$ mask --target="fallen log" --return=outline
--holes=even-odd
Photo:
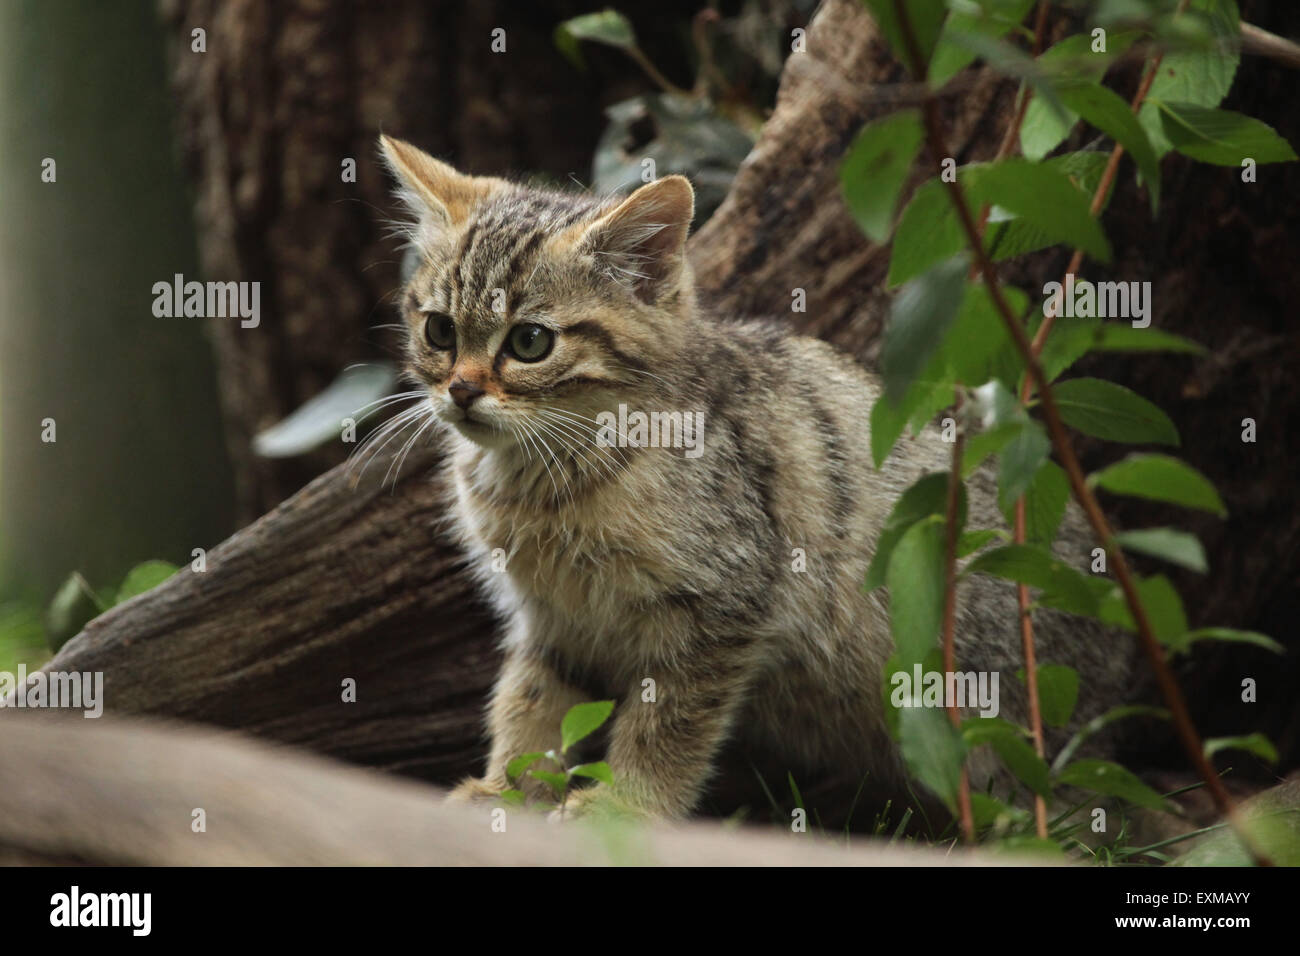
[[[616,834],[581,823],[551,824],[535,813],[513,808],[494,818],[492,808],[446,804],[437,788],[202,727],[137,720],[86,720],[48,713],[7,714],[0,751],[0,863],[123,865],[567,865],[892,866],[1010,864],[1013,860],[958,851],[922,850],[858,839],[850,849],[812,835],[798,842],[777,831],[699,823],[677,827],[635,824]]]

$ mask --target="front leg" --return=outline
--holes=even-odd
[[[569,708],[585,699],[581,692],[564,681],[542,654],[525,645],[509,649],[494,690],[489,715],[491,746],[486,772],[482,778],[468,778],[450,792],[449,799],[466,800],[494,797],[510,786],[505,774],[508,763],[520,754],[558,749],[561,741],[561,722]],[[525,777],[518,784],[531,797],[551,797],[548,787],[529,777]]]
[[[674,662],[676,670],[644,675],[655,680],[654,699],[650,701],[640,679],[627,691],[614,715],[607,759],[614,777],[613,789],[601,785],[571,794],[566,812],[585,813],[606,805],[664,818],[685,818],[696,804],[712,772],[717,756],[744,701],[754,671],[742,649],[716,646],[693,650],[687,662]]]

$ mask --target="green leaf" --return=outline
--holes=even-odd
[[[1221,499],[1211,483],[1195,469],[1179,460],[1168,456],[1156,454],[1134,454],[1089,476],[1087,480],[1090,487],[1103,489],[1115,494],[1166,502],[1213,513],[1222,517],[1228,513]]]
[[[999,207],[991,214],[984,246],[997,262],[1061,242],[1082,245],[1099,260],[1109,261],[1109,249],[1099,223],[1090,215],[1091,191],[1087,187],[1094,178],[1099,182],[1106,160],[1100,153],[1073,153],[1037,164],[1018,159],[959,167],[955,172],[973,217],[977,217],[982,204]],[[924,272],[932,265],[966,248],[967,240],[945,185],[937,179],[930,179],[916,190],[900,218],[894,240],[887,283],[892,288]]]
[[[177,566],[165,561],[154,560],[138,564],[128,572],[117,592],[114,605],[120,604],[159,585],[178,571]]]
[[[897,226],[886,284],[892,288],[924,272],[933,264],[966,248],[966,237],[944,184],[932,178],[915,191]],[[1029,216],[1018,215],[1014,209],[981,192],[989,164],[972,164],[956,169],[957,180],[966,187],[966,200],[976,218],[982,203],[1000,206],[990,217],[984,242],[989,255],[997,262],[1054,245],[1069,238],[1044,210],[1035,208]],[[1063,183],[1074,191],[1074,201],[1070,203],[1071,216],[1076,218],[1080,208],[1089,219],[1092,194],[1099,184],[1106,162],[1106,155],[1098,152],[1072,152],[1039,164],[1026,164],[1023,160],[1005,161],[1037,166],[1046,171],[1036,176],[1052,183],[1047,190],[1056,193]],[[1083,227],[1100,235],[1100,226]]]
[[[1001,425],[972,435],[967,440],[962,459],[962,479],[970,478],[989,456],[1000,453],[1005,446],[1031,424],[1028,421]]]
[[[953,403],[955,395],[951,384],[923,377],[915,380],[909,385],[901,402],[894,404],[882,393],[874,403],[871,412],[871,443],[874,466],[878,469],[891,452],[910,420],[920,418],[928,421],[939,411]]]
[[[499,795],[499,799],[508,805],[517,806],[524,806],[526,803],[526,794],[521,790],[512,788],[502,791]]]
[[[614,701],[597,701],[573,705],[564,716],[561,727],[562,741],[562,750],[566,752],[575,744],[585,738],[605,723],[615,707]]]
[[[890,605],[890,624],[901,665],[905,667],[922,660],[937,641],[943,613],[945,577],[944,570],[944,519],[934,514],[914,524],[906,531],[894,549],[886,574]]]
[[[980,829],[997,826],[1012,827],[1026,823],[1030,818],[1028,811],[1008,805],[982,792],[974,791],[970,794],[973,819],[976,827]]]
[[[1091,759],[1081,759],[1064,768],[1058,776],[1059,782],[1106,795],[1118,797],[1136,805],[1158,811],[1167,809],[1163,798],[1124,767],[1107,761]]]
[[[1266,635],[1256,632],[1217,627],[1195,629],[1167,643],[1171,653],[1187,652],[1196,640],[1213,640],[1248,644],[1260,647],[1281,655],[1286,653],[1284,646]]]
[[[51,651],[56,652],[69,640],[80,632],[87,623],[108,609],[109,605],[96,594],[82,574],[74,571],[58,589],[45,611],[43,618],[45,634]]]
[[[1093,126],[1105,133],[1124,147],[1133,157],[1149,188],[1153,213],[1158,205],[1160,186],[1160,172],[1159,161],[1146,133],[1125,101],[1112,91],[1096,82],[1077,82],[1058,87],[1058,94],[1065,105]]]
[[[1023,782],[1034,792],[1045,797],[1051,797],[1050,773],[1047,765],[1026,740],[1023,731],[1006,721],[996,718],[973,717],[966,720],[962,726],[962,736],[969,748],[989,743],[1015,776]]]
[[[612,771],[606,762],[601,761],[577,765],[570,769],[569,776],[574,776],[594,779],[612,786],[614,782]]]
[[[901,402],[896,406],[882,395],[873,405],[871,415],[871,444],[874,463],[879,468],[909,424],[916,433],[941,410],[955,401],[954,382],[984,383],[994,378],[1013,384],[1019,378],[1021,366],[1009,334],[982,283],[967,283],[958,313],[922,374],[909,385]],[[1004,287],[1004,296],[1013,313],[1020,314],[1028,307],[1028,297],[1015,287]],[[1011,405],[1018,409],[1018,404],[1011,398]]]
[[[1025,424],[1004,447],[999,456],[998,496],[999,506],[1004,513],[1014,506],[1015,501],[1027,491],[1040,467],[1047,458],[1051,443],[1041,425],[1032,421]]]
[[[1042,100],[1034,99],[1027,105],[1020,132],[1021,149],[1026,158],[1036,161],[1042,160],[1068,137],[1078,120],[1078,115],[1071,111],[1064,114],[1052,109]]]
[[[944,260],[966,248],[966,238],[943,183],[936,179],[931,179],[917,188],[904,210],[894,237],[886,286],[893,288],[922,274],[937,262]],[[966,199],[969,206],[971,198],[967,193]],[[959,181],[962,169],[957,170]],[[971,215],[979,215],[976,209]]]
[[[1229,91],[1239,62],[1239,43],[1240,23],[1236,3],[1231,0],[1193,0],[1190,10],[1204,15],[1217,42],[1202,49],[1172,51],[1165,55],[1138,116],[1159,156],[1163,156],[1173,146],[1164,135],[1157,102],[1162,101],[1189,103],[1204,107],[1217,107]]]
[[[1280,872],[1285,872],[1282,868],[1300,866],[1300,805],[1296,798],[1294,780],[1289,780],[1253,796],[1238,817],[1237,824],[1254,846],[1266,848],[1270,859]],[[1187,852],[1173,862],[1178,866],[1248,867],[1256,865],[1252,855],[1234,828],[1220,824],[1195,842]]]
[[[1130,443],[1156,443],[1179,445],[1179,438],[1176,427],[1159,407],[1124,387],[1102,379],[1080,378],[1059,383],[1053,390],[1060,415],[1065,423],[1085,434],[1102,439]]]
[[[253,449],[257,455],[270,458],[292,457],[306,453],[331,441],[339,441],[344,419],[351,418],[359,423],[379,410],[373,404],[391,393],[397,381],[397,370],[391,365],[381,361],[345,368],[325,390],[314,396],[279,422],[258,433],[253,440]]]
[[[1100,81],[1111,63],[1138,38],[1137,31],[1120,32],[1112,31],[1107,35],[1106,52],[1092,52],[1093,39],[1090,33],[1076,33],[1059,42],[1038,57],[1039,64],[1046,72],[1063,80],[1081,80]],[[1042,100],[1034,99],[1028,105],[1020,132],[1021,150],[1030,160],[1040,160],[1058,146],[1069,134],[1079,115],[1067,106],[1064,116]]]
[[[1054,322],[1040,356],[1040,361],[1048,382],[1053,381],[1089,351],[1100,323],[1094,318],[1069,318]],[[1044,303],[1044,312],[1048,311],[1053,297],[1049,296]]]
[[[910,171],[924,137],[919,110],[911,109],[891,114],[864,127],[851,145],[840,167],[840,176],[845,202],[860,227],[868,237],[878,242],[885,242],[892,232],[901,189]]]
[[[1242,114],[1224,110],[1201,107],[1186,103],[1170,103],[1161,101],[1157,104],[1164,133],[1177,151],[1194,159],[1211,164],[1238,167],[1247,157],[1259,164],[1296,160],[1297,156],[1291,145],[1266,124]]]
[[[1003,36],[1018,26],[1036,0],[1011,0],[1001,3],[978,7],[968,12],[956,8],[948,15],[930,61],[928,79],[932,88],[938,89],[975,59],[976,53],[953,38],[959,35],[979,34],[993,38]]]
[[[1138,328],[1127,322],[1104,321],[1091,317],[1076,317],[1054,323],[1040,356],[1040,362],[1049,381],[1053,381],[1080,358],[1090,352],[1145,352],[1162,351],[1202,355],[1207,353],[1204,347],[1186,338],[1150,327]]]
[[[1085,724],[1078,732],[1074,734],[1057,756],[1053,763],[1054,773],[1069,763],[1074,754],[1087,739],[1117,721],[1136,716],[1152,716],[1168,720],[1169,714],[1165,709],[1142,705],[1120,705],[1109,710]]]
[[[955,812],[962,764],[966,750],[962,737],[941,708],[910,707],[897,710],[901,753],[907,766],[913,775]]]
[[[520,755],[509,761],[506,767],[506,777],[509,782],[513,783],[527,770],[534,764],[548,756],[543,752],[533,752]]]
[[[1074,669],[1064,665],[1042,664],[1037,670],[1040,707],[1043,720],[1051,726],[1061,728],[1067,726],[1073,714],[1078,698],[1079,675]]]
[[[886,399],[900,404],[908,387],[919,375],[941,344],[945,332],[956,316],[966,289],[965,275],[968,269],[968,257],[959,254],[935,266],[918,279],[904,287],[894,298],[881,352],[881,367]]]
[[[1066,565],[1045,549],[1030,545],[1011,544],[979,555],[964,569],[963,574],[983,573],[1022,583],[1041,590],[1040,603],[1078,614],[1092,616],[1097,614],[1099,603],[1096,591],[1085,576]]]
[[[983,59],[992,69],[1005,75],[1019,79],[1030,85],[1038,98],[1044,101],[1048,107],[1064,115],[1065,109],[1056,93],[1054,78],[1044,71],[1038,61],[1019,48],[1001,39],[986,35],[966,33],[953,35],[954,42]]]
[[[1008,332],[982,283],[972,282],[967,284],[956,316],[922,374],[909,385],[901,402],[896,406],[882,396],[873,405],[871,415],[871,444],[874,463],[879,468],[909,424],[914,432],[918,432],[941,410],[955,401],[954,382],[975,383],[998,377],[1013,383],[1020,375],[1020,365],[1015,362],[1015,350]],[[1028,297],[1019,289],[1007,286],[1003,291],[1009,307],[1018,314],[1028,307]]]
[[[1064,515],[1070,493],[1068,480],[1063,469],[1049,459],[1042,462],[1024,494],[1026,515],[1026,543],[1037,545],[1050,549]],[[1009,525],[1014,526],[1014,500],[1004,513]]]
[[[805,808],[805,803],[795,781],[792,773],[787,771],[787,780],[793,797],[795,802],[795,806],[799,808]]]
[[[1006,355],[1016,354],[1012,339],[984,283],[978,281],[968,284],[956,319],[949,329],[940,350],[940,357],[951,380],[959,381],[968,386],[979,386],[998,376],[1006,364]],[[1004,286],[1002,290],[1005,302],[1014,316],[1023,315],[1028,309],[1028,295],[1014,286]],[[1019,375],[1018,364],[1010,377],[1015,380]]]
[[[1134,582],[1155,637],[1163,644],[1172,644],[1181,640],[1188,630],[1186,615],[1179,595],[1167,578],[1160,574]],[[1102,621],[1132,631],[1137,629],[1121,590],[1116,586],[1101,602],[1099,616]]]
[[[1098,324],[1098,329],[1089,346],[1090,351],[1144,352],[1157,351],[1203,355],[1207,354],[1207,349],[1199,343],[1181,336],[1152,328],[1136,328],[1129,323],[1106,322]]]
[[[986,246],[991,257],[996,261],[1002,261],[1055,245],[1059,241],[1053,234],[1017,217],[998,220],[991,215],[986,232]],[[1077,151],[1044,161],[1042,165],[1062,173],[1090,204],[1101,179],[1106,163],[1106,154],[1094,151]],[[1113,182],[1103,204],[1103,210],[1114,188]]]
[[[1275,746],[1264,734],[1256,732],[1248,735],[1211,738],[1204,740],[1204,753],[1207,758],[1211,758],[1217,753],[1227,749],[1240,750],[1255,754],[1270,763],[1278,763],[1279,756]]]
[[[1199,573],[1206,573],[1208,568],[1205,552],[1198,538],[1194,535],[1171,528],[1150,528],[1120,532],[1115,535],[1117,543],[1125,549],[1161,559]]]
[[[971,391],[971,398],[967,408],[972,418],[977,418],[981,430],[968,438],[964,453],[962,467],[963,478],[968,477],[976,471],[986,457],[992,454],[1001,453],[1006,446],[1018,438],[1023,430],[1037,427],[1016,398],[1000,379],[995,379]]]
[[[905,34],[899,19],[894,0],[863,0],[899,62],[905,65],[915,77],[924,78],[928,62],[937,42],[946,14],[946,0],[909,0],[905,5],[907,17],[921,60],[919,72],[913,60],[909,44],[905,42]]]
[[[576,66],[580,68],[584,66],[578,47],[578,40],[587,40],[627,50],[636,48],[636,39],[631,23],[624,15],[610,8],[601,11],[579,16],[560,23],[555,29],[553,39],[558,49]]]
[[[924,690],[924,675],[934,672],[943,673],[943,656],[942,649],[936,645],[921,660],[905,666],[898,653],[892,654],[886,662],[881,675],[881,699],[884,705],[884,722],[892,738],[896,741],[900,739],[898,715],[909,706],[911,699],[921,702]],[[918,681],[916,671],[919,666],[921,676]],[[899,674],[906,679],[899,681]]]
[[[909,487],[897,500],[880,533],[873,558],[866,577],[865,588],[871,590],[885,585],[887,569],[896,546],[908,530],[919,521],[934,515],[945,516],[949,472],[927,474]],[[964,524],[966,513],[966,496],[964,485],[959,490],[959,525]]]
[[[1110,246],[1098,221],[1091,216],[1089,200],[1061,170],[1050,165],[1019,159],[1008,159],[990,164],[979,164],[966,167],[965,176],[958,179],[966,183],[973,198],[978,202],[1001,207],[1042,230],[1056,240],[1080,248],[1100,262],[1110,262]]]
[[[557,800],[563,797],[568,784],[567,776],[563,773],[537,770],[528,770],[529,775],[547,784],[552,790]]]
[[[1008,536],[1003,531],[995,529],[983,529],[964,532],[959,536],[956,554],[958,559],[964,558],[980,550],[990,543],[995,540],[1006,540]]]

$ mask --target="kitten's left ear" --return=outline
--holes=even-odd
[[[583,227],[578,249],[593,255],[607,267],[614,278],[629,283],[637,297],[650,304],[679,287],[685,267],[685,244],[694,213],[694,194],[689,180],[679,175],[671,175],[640,187],[612,211]]]
[[[401,185],[400,195],[418,219],[422,234],[444,232],[465,221],[473,208],[490,194],[502,181],[491,178],[465,175],[407,142],[381,135],[380,148],[386,163]]]

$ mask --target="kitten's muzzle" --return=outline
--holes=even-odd
[[[470,406],[476,399],[485,394],[484,389],[473,383],[458,378],[448,386],[448,393],[457,406],[464,410],[468,410]]]

